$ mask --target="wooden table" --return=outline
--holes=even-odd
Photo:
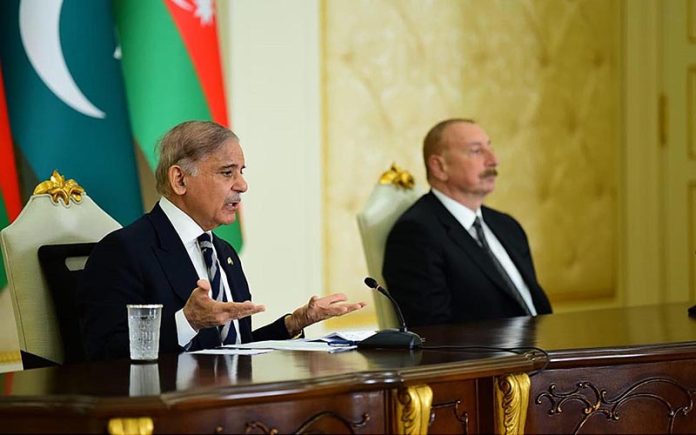
[[[529,433],[696,433],[696,411],[694,401],[696,397],[696,320],[687,316],[688,304],[664,305],[602,310],[483,322],[462,328],[420,328],[419,333],[432,337],[430,345],[456,343],[485,343],[492,346],[513,347],[537,346],[547,351],[550,360],[544,370],[531,376],[531,387],[525,430]]]
[[[0,398],[0,432],[142,432],[249,433],[327,432],[331,433],[486,432],[570,433],[607,432],[696,432],[696,341],[696,321],[686,317],[687,304],[679,304],[500,320],[469,325],[432,326],[417,329],[430,348],[417,351],[356,351],[334,354],[278,351],[256,356],[214,356],[162,355],[156,365],[136,365],[124,360],[30,370],[14,374],[11,394]],[[462,351],[463,346],[519,348],[520,355],[481,349]],[[549,359],[535,351],[525,352],[529,346],[544,348]]]

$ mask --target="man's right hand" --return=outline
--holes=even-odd
[[[210,283],[206,280],[197,280],[197,287],[192,292],[183,309],[184,315],[193,329],[197,331],[206,328],[223,325],[232,320],[239,319],[264,311],[266,306],[253,304],[251,301],[240,302],[219,302],[210,298],[209,293],[211,288]]]

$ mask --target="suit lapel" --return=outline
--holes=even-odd
[[[433,203],[433,207],[439,220],[446,228],[449,236],[469,257],[485,274],[495,285],[499,290],[511,298],[516,302],[518,298],[510,292],[514,291],[506,285],[492,261],[474,238],[454,217],[434,195],[430,192],[430,199]]]
[[[242,302],[250,298],[244,293],[243,289],[245,288],[239,269],[241,267],[237,258],[229,253],[229,248],[215,235],[213,240],[220,264],[222,268],[226,273],[233,299],[237,302]]]
[[[495,215],[488,212],[486,208],[482,208],[482,212],[486,223],[499,241],[503,246],[527,285],[531,289],[533,286],[529,283],[534,283],[535,281],[532,276],[530,276],[528,267],[526,263],[522,258],[520,253],[510,244],[510,236],[503,229]]]
[[[195,287],[198,276],[185,248],[173,226],[157,203],[148,216],[151,221],[158,238],[159,242],[158,246],[153,248],[154,252],[175,295],[184,303],[187,301],[192,291]]]
[[[247,284],[243,274],[238,256],[231,250],[229,246],[213,234],[213,241],[221,267],[225,272],[232,296],[235,302],[242,302],[251,299]],[[252,340],[251,323],[251,316],[239,319],[240,334],[242,342],[246,343]]]
[[[491,260],[471,235],[454,217],[432,193],[428,193],[434,209],[439,220],[445,227],[449,236],[491,280],[495,283],[496,287],[505,293],[514,298],[497,270]]]
[[[489,227],[506,251],[526,284],[532,298],[533,303],[537,312],[542,313],[550,310],[548,300],[539,286],[533,272],[533,267],[531,263],[523,258],[522,254],[514,248],[510,241],[510,235],[505,232],[498,219],[484,207],[481,212],[484,214],[484,219]]]

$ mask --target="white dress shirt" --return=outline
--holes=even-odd
[[[177,207],[163,196],[158,203],[174,228],[181,240],[198,275],[199,279],[204,279],[210,281],[201,250],[197,238],[205,232],[191,217]],[[184,314],[183,308],[175,313],[175,317],[177,332],[178,344],[186,349],[190,348],[191,340],[199,333],[189,323]],[[226,274],[223,268],[220,267],[221,278],[226,296],[228,301],[233,301]],[[235,319],[230,327],[234,327],[237,332],[236,337],[236,344],[241,343],[238,320]],[[214,257],[217,258],[217,254],[213,245]],[[212,297],[211,293],[208,294]]]
[[[436,197],[455,218],[469,233],[476,240],[478,240],[474,226],[474,222],[477,216],[480,219],[485,237],[493,253],[509,276],[522,297],[532,316],[537,315],[529,289],[518,270],[503,246],[487,225],[484,220],[480,209],[473,211],[434,188],[430,189]]]

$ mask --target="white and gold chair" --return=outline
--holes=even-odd
[[[39,184],[16,220],[0,232],[0,243],[8,277],[8,282],[24,364],[24,369],[34,365],[26,361],[48,361],[61,364],[65,361],[66,354],[60,331],[62,326],[59,322],[52,293],[39,263],[39,248],[48,245],[82,244],[97,242],[105,235],[121,226],[95,203],[74,180],[66,180],[55,170],[50,179]],[[82,270],[87,256],[80,258],[68,258],[63,260],[68,270]]]
[[[395,164],[382,175],[378,183],[374,188],[363,210],[357,215],[357,219],[360,232],[367,265],[368,273],[380,283],[384,285],[382,274],[383,258],[387,237],[397,218],[419,198],[422,193],[416,189],[413,177],[409,172],[400,169]],[[390,328],[396,328],[400,326],[390,301],[383,295],[375,291],[373,295],[378,324],[381,329]]]

